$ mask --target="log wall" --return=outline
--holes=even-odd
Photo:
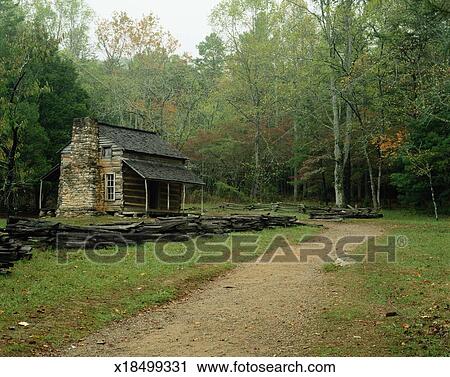
[[[104,138],[100,137],[99,157],[98,167],[99,169],[99,179],[97,189],[97,203],[96,210],[100,212],[121,212],[124,205],[123,180],[122,162],[123,154],[123,150],[118,146],[114,144],[110,141]],[[106,174],[110,173],[114,173],[116,181],[115,186],[115,201],[106,201]],[[102,147],[112,147],[112,154],[111,158],[102,158]]]
[[[145,212],[146,207],[145,190],[145,180],[130,168],[127,165],[123,165],[123,187],[124,207],[123,205],[124,212]]]

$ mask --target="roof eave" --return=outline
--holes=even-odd
[[[40,181],[44,181],[49,177],[53,175],[55,173],[60,169],[61,164],[56,164],[51,170],[41,177],[40,176]]]
[[[131,169],[136,173],[143,179],[145,180],[149,180],[157,182],[170,182],[182,184],[187,184],[200,186],[204,186],[206,185],[203,181],[201,182],[188,181],[174,180],[166,180],[162,179],[148,178],[143,174],[137,168],[133,167],[131,163],[127,162],[129,161],[125,159],[122,161]]]

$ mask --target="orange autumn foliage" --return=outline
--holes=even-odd
[[[400,148],[403,144],[406,138],[406,134],[404,129],[400,129],[396,134],[392,136],[388,135],[382,135],[377,137],[373,142],[374,145],[377,145],[380,151],[383,158],[391,157],[396,156]]]

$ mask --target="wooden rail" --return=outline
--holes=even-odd
[[[267,228],[300,226],[305,224],[298,222],[296,217],[282,216],[236,216],[223,217],[199,216],[159,218],[153,223],[122,223],[86,226],[73,226],[45,221],[17,218],[11,218],[6,229],[10,236],[25,243],[64,248],[95,248],[101,244],[120,245],[133,242],[138,243],[157,240],[163,236],[166,240],[181,241],[193,236],[208,234],[221,234],[235,232],[260,231]]]

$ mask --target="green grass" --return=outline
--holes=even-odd
[[[403,211],[387,211],[385,219],[375,221],[386,230],[386,235],[404,235],[410,240],[407,247],[398,249],[397,263],[388,263],[381,257],[377,262],[340,268],[328,264],[323,266],[324,284],[333,294],[327,303],[327,310],[318,313],[318,322],[323,335],[311,351],[313,355],[330,356],[449,356],[450,297],[450,219],[446,218],[436,223],[432,217]],[[146,246],[146,263],[136,264],[136,253],[132,249],[122,262],[111,265],[92,264],[82,253],[69,253],[69,263],[60,266],[53,251],[35,250],[33,260],[18,262],[10,276],[0,278],[0,355],[22,355],[45,354],[69,345],[116,320],[134,315],[141,310],[175,299],[197,286],[233,268],[233,264],[205,265],[190,263],[166,265],[154,258],[153,243]],[[298,228],[264,230],[259,233],[259,255],[277,234],[283,234],[290,242],[298,242],[303,235],[316,233],[318,229]],[[128,221],[120,218],[91,217],[61,220],[75,225]],[[236,211],[222,211],[207,205],[209,215],[231,214]],[[169,246],[169,253],[178,254],[184,250],[178,243]],[[31,326],[24,328],[17,325],[24,320]],[[387,312],[396,312],[398,316],[387,318]],[[9,330],[12,325],[16,330]]]
[[[329,273],[338,271],[340,267],[336,265],[333,263],[325,263],[324,265],[323,263],[322,269],[325,273]]]
[[[0,218],[0,228],[4,228],[6,225],[6,219]]]
[[[389,235],[406,236],[409,241],[407,247],[398,248],[397,263],[388,263],[382,258],[375,263],[367,263],[337,270],[333,273],[327,274],[328,284],[341,288],[340,300],[333,309],[324,314],[321,319],[322,325],[330,330],[324,342],[318,346],[317,353],[329,356],[328,343],[334,341],[330,339],[340,336],[344,340],[343,332],[362,333],[362,339],[356,350],[353,342],[337,342],[331,351],[332,355],[426,356],[450,356],[449,337],[450,317],[450,220],[447,218],[437,222],[430,217],[398,211],[388,211],[384,220],[380,222]],[[387,312],[395,312],[397,316],[386,318]]]
[[[110,322],[133,314],[143,308],[171,300],[196,284],[214,277],[230,268],[229,264],[214,266],[174,265],[164,264],[156,260],[151,252],[146,251],[146,263],[141,265],[136,263],[136,252],[131,250],[122,262],[110,265],[96,264],[88,260],[83,253],[71,253],[68,264],[60,265],[54,252],[50,251],[36,250],[32,260],[19,262],[14,268],[11,276],[0,277],[0,332],[7,337],[0,340],[0,355],[16,354],[17,348],[19,354],[27,354],[45,351],[46,349],[57,348],[77,340],[88,332],[96,330]],[[30,323],[30,327],[22,328],[16,325],[22,321]],[[12,326],[16,326],[16,330],[7,330]]]
[[[114,264],[100,264],[91,262],[83,252],[68,252],[68,264],[60,264],[54,250],[34,250],[32,261],[18,261],[9,276],[0,276],[0,355],[46,355],[57,349],[64,348],[113,321],[134,315],[141,310],[173,300],[199,285],[224,273],[234,266],[230,263],[211,265],[202,265],[191,262],[175,264],[164,264],[154,256],[154,244],[148,243],[145,248],[145,263],[136,263],[136,250],[129,250],[123,260]],[[259,255],[277,234],[283,234],[291,242],[298,242],[304,234],[317,231],[306,226],[286,229],[270,229],[259,233]],[[179,244],[171,244],[168,248],[168,253],[179,254],[185,249]],[[75,220],[79,224],[92,222],[92,218]],[[22,327],[17,324],[22,321],[29,322],[29,327]],[[95,221],[104,222],[112,219],[96,218]],[[101,253],[108,255],[112,251],[105,251]]]

